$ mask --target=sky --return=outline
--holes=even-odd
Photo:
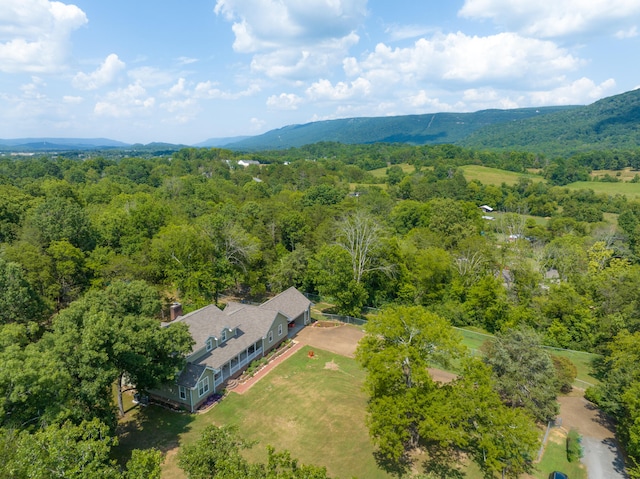
[[[0,138],[62,137],[67,138],[108,138],[129,143],[166,142],[193,145],[208,139],[258,134],[288,125],[340,118],[450,112],[470,112],[484,109],[583,104],[640,87],[640,0],[104,0],[0,0]]]

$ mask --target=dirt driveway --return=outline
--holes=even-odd
[[[572,428],[576,429],[582,437],[583,455],[582,462],[586,465],[589,479],[622,479],[627,477],[624,468],[624,462],[619,450],[612,423],[606,416],[591,403],[584,398],[581,391],[575,391],[569,395],[559,398],[562,427],[568,431]]]

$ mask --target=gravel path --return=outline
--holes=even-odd
[[[567,430],[574,428],[581,434],[584,454],[582,460],[587,469],[589,479],[622,479],[628,477],[624,471],[624,463],[615,438],[614,427],[610,420],[591,403],[582,397],[582,392],[576,391],[570,395],[559,398],[560,406],[560,416],[562,420],[562,426]]]

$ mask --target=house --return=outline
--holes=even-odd
[[[182,407],[193,412],[213,394],[221,391],[229,380],[238,377],[253,360],[259,359],[283,342],[289,335],[310,323],[310,301],[294,287],[292,287],[260,305],[251,305],[230,301],[223,311],[213,304],[179,317],[175,321],[162,325],[169,328],[173,323],[181,322],[186,324],[195,342],[184,369],[178,374],[174,383],[166,384],[155,390],[148,392],[153,399]]]
[[[490,213],[494,211],[495,210],[491,207],[487,205],[482,205],[478,207],[485,213]]]
[[[246,160],[242,159],[237,162],[237,164],[240,166],[247,167],[251,165],[260,165],[260,162],[255,160]]]

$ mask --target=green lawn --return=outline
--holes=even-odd
[[[389,167],[377,168],[379,169],[370,170],[370,173],[375,177],[381,178],[386,176],[386,172]],[[416,170],[414,166],[406,163],[395,165],[392,166],[399,166],[404,173],[412,173]]]
[[[365,424],[366,396],[362,388],[364,373],[353,359],[314,349],[314,359],[309,359],[307,346],[273,370],[242,396],[232,392],[208,412],[203,414],[174,413],[157,407],[147,407],[139,415],[137,409],[129,412],[130,420],[123,423],[120,445],[116,450],[119,460],[126,460],[132,448],[159,447],[167,452],[179,445],[195,441],[208,424],[233,424],[238,426],[240,435],[248,440],[257,440],[258,444],[249,452],[249,459],[264,460],[266,456],[265,448],[269,443],[279,450],[286,449],[303,463],[325,465],[331,476],[346,479],[355,475],[360,478],[385,478],[392,477],[378,469],[372,454],[373,450]],[[185,477],[177,466],[175,450],[168,454],[163,470],[163,478],[169,479]]]
[[[570,479],[587,479],[587,474],[585,468],[580,461],[569,463],[566,456],[566,445],[565,441],[566,435],[555,429],[550,436],[546,445],[544,454],[540,463],[536,464],[536,471],[533,476],[537,479],[548,479],[550,473],[556,471],[564,472]]]
[[[262,460],[266,458],[265,448],[269,443],[279,450],[286,449],[303,463],[324,465],[332,477],[346,479],[353,476],[363,479],[392,477],[378,468],[372,455],[373,449],[365,423],[366,396],[362,388],[365,374],[353,359],[314,349],[314,358],[308,358],[309,347],[305,347],[273,370],[242,396],[232,392],[207,413],[195,414],[173,412],[156,406],[140,409],[126,402],[127,416],[121,423],[119,434],[120,444],[115,449],[115,457],[123,463],[129,458],[132,449],[157,447],[167,454],[163,470],[163,479],[184,479],[184,475],[177,465],[177,448],[198,439],[207,425],[236,424],[242,437],[259,442],[248,454],[250,460]],[[467,330],[462,334],[468,347],[479,346],[486,337]],[[482,475],[472,463],[464,469],[466,479],[479,479]]]
[[[591,189],[597,194],[604,194],[612,196],[619,195],[624,195],[630,199],[636,199],[640,198],[640,183],[618,182],[619,183],[597,182],[576,182],[566,185],[567,188],[576,190],[581,189]]]
[[[463,172],[464,176],[467,181],[477,180],[486,185],[492,185],[499,186],[503,183],[509,185],[513,185],[517,184],[521,177],[537,182],[544,181],[544,177],[529,173],[519,173],[500,169],[474,165],[468,165],[460,168]]]

